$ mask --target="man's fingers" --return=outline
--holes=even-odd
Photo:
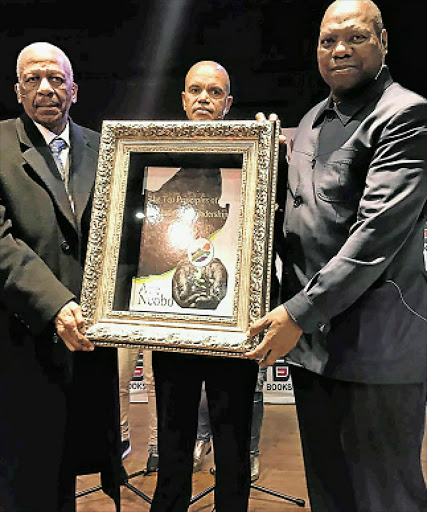
[[[280,354],[277,350],[271,349],[269,349],[264,356],[260,359],[258,363],[260,367],[267,367],[273,365],[277,359],[278,359],[284,354]]]
[[[248,352],[245,355],[246,358],[258,361],[262,360],[266,355],[268,351],[266,347],[265,342],[265,338],[255,349]]]
[[[74,302],[70,302],[63,307],[57,315],[55,322],[57,332],[60,336],[70,351],[90,351],[94,350],[94,344],[84,335],[85,331],[85,321],[80,306]]]
[[[69,302],[63,309],[67,319],[69,323],[67,324],[71,327],[76,326],[80,333],[84,334],[85,330],[85,321],[81,307],[75,302]]]
[[[76,325],[72,326],[70,324],[66,325],[59,321],[57,324],[57,332],[66,345],[70,351],[92,351],[94,347],[93,343],[84,336],[79,330]]]
[[[253,337],[261,332],[267,328],[270,324],[271,323],[267,316],[264,316],[264,317],[254,322],[249,328],[246,334],[249,337]]]
[[[86,328],[86,324],[82,311],[80,307],[76,308],[78,309],[73,309],[73,312],[76,325],[78,330],[83,334],[85,333]]]
[[[255,115],[255,119],[259,122],[263,122],[267,120],[267,119],[264,113],[263,112],[259,112]],[[278,121],[278,115],[274,113],[270,113],[268,119],[271,123],[272,122]]]
[[[85,336],[81,333],[79,332],[77,337],[75,338],[77,343],[78,343],[78,349],[86,351],[93,351],[95,347],[93,343]]]
[[[264,113],[262,112],[258,112],[255,116],[255,118],[258,122],[262,122],[266,121],[266,117]]]
[[[272,341],[273,334],[268,330],[262,342],[253,350],[245,354],[245,358],[251,359],[257,361],[260,367],[266,367],[274,364],[275,361],[283,355],[280,351],[275,345]]]
[[[263,339],[256,348],[251,351],[247,352],[245,355],[247,358],[252,359],[259,361],[266,357],[267,357],[267,352],[270,352],[270,347],[269,347],[271,335],[271,331],[267,330],[265,334]],[[258,324],[261,324],[261,326],[257,328],[256,334],[266,329],[272,323],[268,321],[266,317],[261,318],[258,322],[254,323],[251,329]]]

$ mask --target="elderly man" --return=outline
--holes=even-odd
[[[86,338],[84,320],[78,303],[88,234],[92,193],[96,168],[99,137],[95,132],[76,125],[69,117],[70,106],[77,101],[77,90],[70,61],[63,51],[49,43],[34,43],[23,49],[18,58],[16,95],[25,112],[21,118],[0,122],[0,333],[0,510],[7,512],[58,512],[75,510],[75,475],[102,471],[104,487],[113,486],[120,467],[118,416],[117,362],[115,350],[97,348]]]
[[[243,512],[247,510],[250,485],[249,447],[254,393],[258,370],[255,362],[239,359],[180,354],[169,352],[153,352],[153,367],[157,401],[158,423],[159,467],[157,485],[150,512],[185,512],[188,508],[191,496],[191,484],[193,465],[193,449],[195,444],[201,388],[204,380],[213,436],[216,473],[215,503],[217,512]],[[203,61],[194,65],[189,71],[185,80],[185,89],[182,95],[183,107],[189,120],[208,121],[224,118],[232,105],[228,72],[216,62]],[[218,169],[200,170],[213,188],[218,178]],[[185,180],[190,170],[182,169],[176,174],[176,181]]]
[[[278,356],[286,354],[295,365],[292,372],[312,512],[419,512],[427,510],[427,493],[420,462],[421,444],[424,430],[427,362],[427,284],[423,268],[423,230],[426,212],[427,184],[427,103],[425,99],[393,82],[385,62],[388,38],[378,7],[369,0],[347,0],[333,2],[326,11],[321,25],[317,52],[320,73],[331,89],[330,96],[311,110],[300,123],[290,160],[287,203],[284,229],[287,240],[285,279],[288,295],[284,303],[251,327],[249,335],[268,329],[263,342],[247,357],[259,359],[262,366],[273,363]]]

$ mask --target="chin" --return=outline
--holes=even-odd
[[[208,113],[203,113],[197,112],[193,115],[192,119],[198,121],[214,120],[214,118],[212,114]]]
[[[62,115],[61,114],[49,115],[45,115],[37,114],[37,112],[35,116],[34,114],[34,119],[41,124],[54,124],[58,123],[62,119]]]
[[[58,130],[62,131],[63,127],[62,125],[63,123],[62,118],[56,119],[47,118],[43,117],[44,118],[34,118],[34,122],[35,121],[51,131],[57,134],[56,130]],[[66,122],[63,126],[65,127]]]

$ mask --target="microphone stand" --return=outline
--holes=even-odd
[[[123,475],[123,479],[120,483],[120,486],[126,487],[133,492],[139,497],[151,505],[152,499],[146,494],[135,487],[129,483],[129,480],[135,477],[143,475],[144,476],[150,473],[146,469],[135,472],[129,475],[126,470],[122,465]],[[102,490],[102,485],[99,485],[80,492],[75,494],[76,499]]]
[[[150,473],[146,469],[135,472],[129,475],[128,475],[123,466],[124,475],[125,475],[121,486],[125,487],[131,491],[146,502],[150,504],[152,503],[152,499],[148,495],[141,491],[131,484],[130,485],[129,480],[138,476],[144,476]],[[305,507],[305,500],[284,494],[279,492],[256,484],[251,481],[250,488],[274,496],[278,498],[295,504],[300,507]],[[190,500],[190,506],[192,505],[207,495],[215,489],[215,484],[211,484],[205,490],[194,496]],[[93,493],[102,490],[102,486],[99,485],[80,492],[76,493],[76,498],[82,497]],[[215,471],[212,467],[210,470],[211,475],[215,476]],[[212,511],[213,512],[215,511],[215,505]]]
[[[284,494],[279,492],[256,484],[251,482],[250,486],[251,488],[279,498],[293,503],[300,507],[305,507],[305,500]],[[215,483],[194,497],[190,500],[190,505],[202,498],[215,489]],[[215,469],[211,467],[210,472],[213,475],[215,475]],[[212,510],[212,512],[215,510],[215,506]]]

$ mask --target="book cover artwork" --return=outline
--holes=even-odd
[[[156,313],[187,314],[231,317],[235,298],[235,278],[238,253],[239,218],[241,206],[242,169],[219,169],[146,167],[141,202],[142,231],[137,275],[133,277],[129,310]]]

